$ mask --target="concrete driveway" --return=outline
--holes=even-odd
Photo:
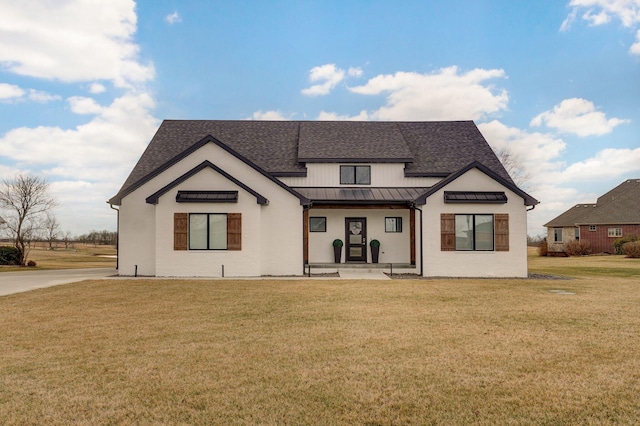
[[[92,279],[99,279],[111,276],[116,275],[117,271],[113,268],[94,268],[92,269],[74,269],[56,270],[5,272],[0,273],[0,296],[63,284]]]

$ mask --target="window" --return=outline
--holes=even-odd
[[[326,227],[326,217],[310,217],[309,220],[309,231],[312,232],[326,232],[327,228]]]
[[[385,220],[385,232],[392,233],[401,233],[402,231],[402,218],[400,217],[386,217]]]
[[[621,237],[622,235],[622,228],[608,228],[608,237]]]
[[[576,227],[575,230],[575,235],[574,235],[576,240],[579,240],[580,238],[580,228]]]
[[[487,250],[491,250],[491,245],[496,252],[505,252],[509,251],[509,214],[481,215],[458,215],[451,213],[441,213],[440,218],[441,240],[441,251],[450,251],[463,250],[462,247],[475,247],[475,250],[482,250],[485,246]],[[491,236],[493,238],[492,243],[488,242]]]
[[[194,250],[227,250],[227,214],[189,214],[189,249]]]
[[[354,166],[348,165],[344,166],[340,165],[340,184],[347,185],[371,185],[371,175],[370,166]]]
[[[562,242],[562,228],[554,228],[554,242]]]
[[[242,213],[215,214],[197,213],[192,214],[177,212],[174,215],[174,250],[179,251],[191,249],[194,250],[221,250],[238,251],[242,249]]]
[[[491,251],[494,247],[494,230],[493,215],[481,214],[455,214],[455,250],[460,251]]]
[[[590,225],[589,227],[589,231],[596,231],[596,226],[594,225]]]

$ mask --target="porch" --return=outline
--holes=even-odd
[[[316,274],[335,272],[341,274],[344,272],[349,273],[353,271],[359,274],[367,272],[378,273],[386,273],[390,275],[402,273],[405,274],[418,274],[419,271],[415,264],[405,263],[331,263],[317,262],[315,263],[306,263],[304,266],[304,275],[309,276]]]

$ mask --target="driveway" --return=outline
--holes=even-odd
[[[56,270],[5,272],[0,274],[0,296],[63,284],[92,279],[98,279],[116,275],[117,271],[113,268],[95,268],[91,269],[74,269]]]

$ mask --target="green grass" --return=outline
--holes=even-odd
[[[638,355],[640,279],[587,275],[572,280],[403,280],[381,281],[297,280],[116,280],[90,281],[0,297],[0,424],[328,424],[388,425],[393,424],[586,424],[634,424],[640,416],[640,359]],[[537,267],[554,275],[566,270],[564,259],[542,259]],[[558,294],[549,291],[561,289],[574,294]],[[598,258],[596,268],[605,268]]]

